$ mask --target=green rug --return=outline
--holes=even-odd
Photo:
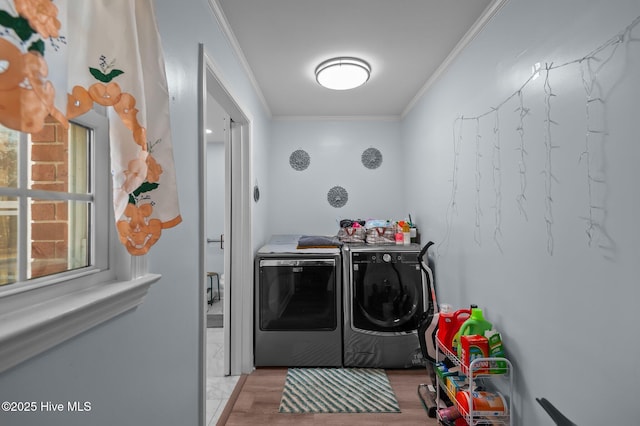
[[[400,408],[384,369],[354,368],[290,368],[287,373],[285,384],[279,409],[279,413],[400,413]]]

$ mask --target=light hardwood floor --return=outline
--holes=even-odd
[[[426,371],[421,369],[401,370],[387,370],[387,374],[400,406],[401,413],[359,414],[348,413],[344,414],[290,414],[278,413],[281,395],[284,386],[287,368],[259,368],[248,376],[244,376],[239,380],[238,385],[218,422],[218,426],[251,425],[319,425],[336,426],[347,425],[352,426],[365,425],[369,426],[406,425],[439,425],[435,419],[429,418],[418,396],[417,389],[418,385],[429,381]]]

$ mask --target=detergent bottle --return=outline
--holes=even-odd
[[[480,308],[471,308],[471,315],[461,326],[458,332],[458,336],[469,335],[479,335],[484,336],[485,332],[492,329],[492,324],[484,319],[483,312]],[[456,349],[459,357],[461,354],[461,346],[459,343]]]
[[[450,328],[450,335],[448,338],[448,346],[449,350],[456,354],[460,341],[460,336],[459,331],[462,325],[466,320],[470,318],[472,309],[477,308],[477,305],[471,304],[469,309],[460,309],[453,313],[452,320],[452,325]]]
[[[470,309],[460,309],[453,312],[451,305],[443,304],[440,312],[437,336],[442,346],[455,353],[453,346],[454,337],[462,324],[470,317],[471,311]]]
[[[446,336],[448,335],[451,325],[453,312],[452,311],[452,306],[448,304],[441,304],[440,309],[438,321],[437,338],[443,346],[447,346],[447,341]]]

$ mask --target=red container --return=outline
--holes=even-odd
[[[464,366],[469,367],[471,362],[472,361],[477,358],[484,358],[488,357],[489,349],[488,344],[488,340],[485,336],[475,335],[465,335],[460,336],[462,352],[461,360]],[[489,374],[489,366],[487,361],[481,361],[474,364],[474,374]],[[480,363],[487,365],[476,365]]]
[[[461,309],[454,312],[440,312],[439,317],[437,336],[439,341],[450,351],[453,351],[452,340],[462,324],[471,316],[471,309]]]

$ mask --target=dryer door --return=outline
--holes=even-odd
[[[356,329],[371,331],[398,332],[408,332],[417,330],[424,307],[423,275],[417,260],[417,253],[397,252],[368,252],[354,252],[352,260],[352,326]]]
[[[262,259],[259,264],[258,313],[260,330],[270,331],[321,330],[335,330],[338,323],[336,305],[336,259],[313,259],[309,258],[293,259],[284,259]]]

